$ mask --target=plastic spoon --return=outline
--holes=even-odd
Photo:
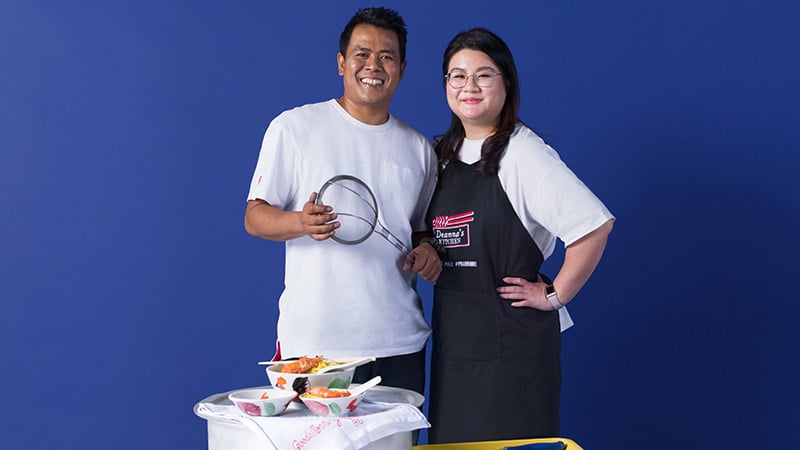
[[[264,365],[269,366],[277,364],[287,363],[297,361],[297,359],[289,359],[291,360],[286,360],[266,361],[261,361],[256,364],[260,365]]]
[[[316,374],[324,373],[341,370],[347,369],[352,367],[359,366],[368,362],[374,361],[377,359],[374,357],[364,357],[356,360],[341,364],[336,364],[324,367],[316,372]]]
[[[379,384],[382,380],[380,376],[377,376],[364,383],[352,389],[349,389],[351,397],[357,396],[361,394],[367,390]]]

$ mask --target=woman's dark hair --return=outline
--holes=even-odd
[[[448,45],[443,55],[443,80],[448,71],[450,60],[458,52],[465,49],[475,50],[485,53],[497,66],[502,75],[502,79],[506,89],[506,99],[498,119],[495,133],[484,141],[481,151],[481,159],[477,167],[478,171],[485,174],[497,172],[500,160],[508,144],[510,137],[519,121],[518,115],[520,99],[519,82],[516,66],[509,48],[502,39],[489,30],[481,28],[476,28],[457,34]],[[460,119],[452,112],[450,127],[437,143],[436,148],[440,169],[447,162],[457,159],[465,136],[465,131]]]
[[[346,51],[353,31],[356,26],[361,24],[365,24],[394,31],[397,35],[399,43],[400,57],[400,62],[405,61],[406,51],[407,33],[405,21],[396,10],[380,7],[372,7],[359,9],[350,20],[340,35],[339,46],[339,50],[342,55],[346,57]]]

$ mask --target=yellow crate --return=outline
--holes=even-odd
[[[412,447],[413,450],[503,450],[504,447],[510,447],[533,443],[545,443],[561,441],[567,444],[566,450],[584,450],[578,444],[571,440],[566,438],[545,438],[541,439],[528,439],[512,440],[494,441],[472,442],[441,444],[436,444],[420,445]]]

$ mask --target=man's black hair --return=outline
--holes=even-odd
[[[372,7],[359,9],[350,20],[341,34],[339,44],[339,51],[345,57],[353,30],[358,25],[365,24],[394,31],[397,35],[400,49],[400,62],[405,61],[406,51],[407,34],[406,25],[404,20],[399,13],[394,10],[382,7]]]

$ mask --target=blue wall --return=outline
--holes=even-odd
[[[269,120],[284,109],[341,95],[335,60],[339,31],[361,2],[176,1],[112,2],[3,1],[0,10],[0,331],[3,403],[0,415],[2,448],[162,449],[204,448],[206,422],[192,414],[192,404],[210,394],[267,382],[256,361],[270,357],[283,270],[283,245],[250,238],[242,227],[245,198],[263,132]],[[455,32],[480,24],[498,32],[514,50],[522,79],[523,119],[538,130],[618,217],[604,261],[570,309],[578,325],[564,335],[563,433],[590,449],[634,448],[631,442],[648,443],[647,448],[750,448],[755,439],[769,448],[793,440],[798,414],[796,262],[800,205],[797,175],[800,40],[795,2],[701,0],[665,2],[517,1],[468,2],[386,1],[406,17],[410,31],[408,69],[391,111],[430,137],[446,129],[449,119],[439,72],[442,49]],[[426,307],[430,309],[430,285],[422,284]]]

